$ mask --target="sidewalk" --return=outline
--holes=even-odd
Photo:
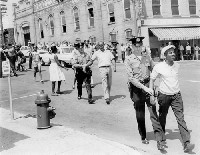
[[[35,155],[140,155],[139,152],[129,147],[119,143],[99,138],[94,135],[90,135],[62,126],[54,124],[51,128],[45,129],[37,129],[37,119],[31,116],[25,116],[18,113],[14,113],[15,120],[11,120],[10,111],[0,108],[1,119],[0,120],[1,146],[0,153],[2,155],[20,155],[24,154]]]

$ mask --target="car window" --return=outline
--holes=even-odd
[[[71,53],[71,52],[70,48],[61,48],[63,54],[70,53]]]

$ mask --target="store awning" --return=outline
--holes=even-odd
[[[196,39],[200,39],[200,27],[189,27],[185,28],[152,28],[150,29],[154,35],[158,37],[158,40],[187,40]]]

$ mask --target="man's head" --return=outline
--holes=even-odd
[[[162,49],[161,54],[165,56],[166,60],[170,61],[174,61],[175,59],[175,55],[174,51],[175,47],[174,45],[169,45],[167,46],[166,46]]]
[[[104,43],[103,42],[99,42],[98,47],[101,51],[104,51],[105,50],[104,45]]]

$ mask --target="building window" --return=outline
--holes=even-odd
[[[40,38],[44,38],[44,34],[42,22],[42,19],[39,19],[39,28],[40,34]]]
[[[196,15],[196,0],[189,0],[189,7],[190,15]]]
[[[54,35],[54,25],[53,16],[51,15],[49,16],[50,30],[50,35]]]
[[[78,8],[76,7],[75,6],[73,10],[74,12],[74,19],[75,25],[75,29],[78,30],[80,29],[79,18]]]
[[[60,13],[61,19],[62,33],[66,33],[66,21],[64,11],[61,11]]]
[[[116,42],[116,33],[110,33],[110,41],[112,42]]]
[[[125,31],[126,37],[126,39],[132,38],[132,29],[128,29]]]
[[[153,13],[154,17],[156,15],[161,15],[160,10],[160,0],[152,0],[152,5]]]
[[[109,3],[108,5],[109,17],[109,21],[110,23],[114,23],[115,22],[114,9],[114,4],[113,3]]]
[[[178,0],[171,0],[171,5],[172,15],[179,15],[179,9]]]
[[[126,19],[130,19],[131,18],[130,5],[130,0],[124,0],[124,5],[125,17]]]
[[[89,22],[89,27],[94,27],[94,15],[93,4],[90,2],[89,1],[87,5],[88,7],[88,14],[89,20],[88,18]]]

